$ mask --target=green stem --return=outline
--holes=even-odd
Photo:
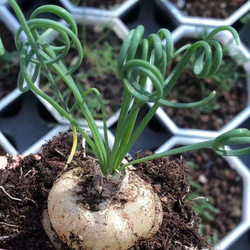
[[[191,151],[198,150],[204,148],[208,148],[212,146],[213,142],[213,140],[209,140],[209,141],[197,143],[196,144],[184,146],[166,151],[160,153],[145,157],[135,160],[123,165],[119,168],[119,171],[121,171],[125,168],[130,165],[132,165],[147,161],[152,160],[163,157],[168,156],[170,156],[180,154]]]

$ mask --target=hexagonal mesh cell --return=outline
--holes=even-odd
[[[176,109],[172,108],[164,107],[164,109],[178,127],[185,128],[191,128],[207,130],[219,130],[229,122],[247,106],[248,94],[247,80],[246,82],[247,73],[242,66],[237,64],[237,60],[229,56],[227,52],[225,52],[220,68],[216,74],[210,78],[200,79],[196,78],[191,68],[193,66],[191,61],[183,71],[176,84],[169,94],[167,98],[169,100],[180,103],[189,103],[200,100],[211,93],[214,89],[216,91],[216,95],[213,100],[206,104],[197,108]],[[176,51],[185,44],[193,44],[198,40],[186,38],[179,41],[175,44]],[[169,67],[167,74],[171,72],[178,62],[178,58],[176,58]]]
[[[5,134],[10,136],[15,141],[15,145],[13,145],[17,150],[17,151],[21,153],[33,144],[50,130],[52,125],[56,123],[49,113],[42,114],[48,118],[45,120],[41,117],[38,110],[39,106],[39,102],[37,98],[30,92],[24,94],[17,99],[0,112],[0,130]],[[11,111],[15,110],[15,112]]]
[[[177,78],[176,83],[169,93],[166,99],[173,103],[190,103],[202,100],[214,91],[216,91],[216,96],[205,105],[201,105],[195,108],[182,108],[162,107],[158,112],[158,116],[173,133],[180,135],[189,135],[191,132],[193,135],[213,137],[224,131],[235,128],[248,117],[249,111],[249,88],[250,79],[248,73],[250,69],[247,60],[248,54],[243,46],[237,46],[229,32],[221,32],[216,35],[215,39],[221,44],[223,51],[223,59],[217,72],[213,76],[201,78],[195,77],[193,71],[193,63],[192,58],[186,63],[181,75]],[[194,45],[196,41],[202,40],[210,31],[199,27],[183,25],[178,28],[172,33],[176,51],[185,44]],[[167,69],[166,79],[180,62],[184,52],[180,56],[176,56],[169,65]]]

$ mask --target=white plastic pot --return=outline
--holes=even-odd
[[[250,172],[247,166],[237,157],[222,157],[227,161],[231,168],[235,170],[242,179],[243,184],[242,189],[243,189],[242,198],[241,222],[231,231],[216,245],[215,250],[227,249],[231,245],[239,238],[249,229],[250,225],[250,201],[249,197],[250,191]],[[204,141],[204,139],[200,138],[195,138],[176,136],[174,136],[171,138],[159,148],[156,151],[156,153],[164,152],[177,146],[184,145],[188,145]]]
[[[156,2],[157,6],[172,18],[173,22],[177,25],[184,24],[188,24],[205,26],[216,27],[224,25],[231,25],[236,22],[240,18],[249,11],[250,11],[250,3],[249,1],[236,10],[235,11],[235,12],[225,19],[208,18],[192,16],[188,16],[177,8],[175,4],[174,4],[168,0],[156,0]],[[218,8],[220,8],[219,5]]]
[[[74,14],[86,15],[90,15],[95,16],[96,19],[99,19],[99,17],[118,17],[122,15],[128,11],[136,4],[140,1],[138,0],[127,0],[123,3],[121,5],[115,6],[109,10],[107,9],[102,9],[91,7],[76,6],[72,4],[72,2],[68,0],[60,0],[61,4],[70,12]]]
[[[223,44],[226,45],[229,50],[229,54],[232,56],[239,55],[240,52],[248,60],[242,65],[245,70],[246,74],[246,78],[248,94],[248,98],[247,103],[245,109],[236,115],[235,118],[225,125],[219,130],[217,131],[187,128],[182,128],[177,126],[174,122],[161,107],[157,111],[156,115],[157,117],[167,129],[171,131],[174,135],[195,136],[211,138],[218,136],[220,134],[237,127],[245,121],[250,115],[250,60],[249,62],[250,56],[249,52],[243,45],[237,46],[233,40],[231,33],[225,31],[217,34],[215,38]],[[188,25],[182,25],[175,30],[174,30],[172,34],[174,43],[178,42],[183,38],[201,38],[205,31],[210,31],[211,29],[205,29],[201,27]],[[153,105],[149,103],[150,107]]]

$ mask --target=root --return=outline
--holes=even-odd
[[[11,237],[9,236],[0,236],[0,241],[3,240],[9,239]],[[0,248],[0,250],[1,250],[1,249]]]
[[[9,227],[20,228],[20,226],[12,224],[11,224],[4,222],[0,222],[0,225],[8,226]]]
[[[3,186],[0,186],[0,190],[1,188],[3,192],[11,199],[17,201],[23,202],[21,199],[17,198],[16,198],[12,196],[7,192]]]

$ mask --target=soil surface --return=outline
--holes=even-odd
[[[213,0],[208,1],[206,0],[170,0],[172,2],[181,10],[189,16],[195,16],[211,18],[215,18],[224,19],[228,17],[232,14],[245,3],[248,1],[246,0],[225,0],[221,1]]]
[[[197,193],[196,197],[206,197],[214,208],[218,210],[217,212],[208,212],[213,216],[213,221],[204,215],[200,215],[202,219],[202,225],[200,229],[203,233],[205,235],[209,236],[209,240],[212,240],[213,235],[220,240],[241,221],[241,210],[242,202],[241,204],[242,194],[242,179],[235,170],[231,169],[227,161],[223,158],[214,153],[211,149],[204,149],[199,151],[190,153],[184,156],[187,163],[191,164],[191,169],[190,174],[191,180],[200,185],[199,189],[192,187],[192,191]],[[198,204],[202,200],[197,200]]]
[[[0,58],[0,100],[8,94],[17,87],[17,81],[19,70],[19,60],[16,58],[11,59],[11,63],[7,63]],[[15,51],[16,51],[16,49],[14,41],[14,37],[12,33],[6,27],[3,23],[4,22],[0,22],[0,36],[2,40],[3,44],[5,48],[9,53]]]
[[[30,155],[24,158],[20,168],[13,169],[1,170],[0,188],[0,248],[11,250],[14,249],[18,250],[23,249],[29,250],[33,249],[40,250],[53,249],[41,225],[41,218],[42,212],[46,207],[48,193],[55,180],[63,171],[68,156],[70,151],[68,135],[65,134],[60,137],[55,138],[44,146],[41,154],[37,157]],[[174,250],[181,249],[185,246],[199,249],[206,248],[210,248],[204,238],[198,235],[199,220],[193,209],[193,203],[187,199],[191,191],[188,182],[189,167],[179,159],[171,161],[167,158],[160,159],[137,165],[136,172],[139,175],[145,180],[150,183],[161,199],[164,212],[163,224],[157,234],[151,238],[137,243],[131,250],[168,249]],[[70,167],[81,166],[87,174],[93,171],[93,157],[87,156],[78,151]],[[10,156],[9,160],[10,164],[12,160]]]
[[[246,74],[243,68],[233,63],[231,57],[225,56],[222,64],[219,70],[216,74],[216,78],[202,79],[197,79],[190,68],[185,68],[173,89],[169,93],[167,100],[174,102],[185,103],[189,103],[200,100],[209,95],[214,90],[216,91],[216,95],[213,100],[204,106],[197,108],[190,108],[178,109],[163,107],[166,112],[172,119],[178,127],[185,128],[212,130],[216,131],[220,129],[230,121],[246,107],[247,99],[247,86],[245,76]],[[176,60],[169,66],[168,73],[175,67],[177,60]],[[180,48],[184,41],[182,41],[176,45],[176,48]],[[229,81],[230,78],[233,79],[232,84]],[[231,62],[231,66],[229,68],[229,62]],[[224,80],[224,86],[222,83]],[[232,87],[228,87],[230,84]]]
[[[109,9],[121,4],[127,0],[101,0],[103,1],[97,0],[71,0],[72,3],[76,5],[81,6],[94,7],[104,9]]]
[[[86,27],[86,46],[83,46],[85,55],[81,65],[73,74],[73,76],[78,86],[82,93],[86,90],[93,87],[97,88],[101,94],[103,98],[107,114],[108,118],[109,117],[120,108],[124,87],[122,81],[118,80],[115,75],[116,62],[122,41],[116,36],[114,32],[108,29],[105,29],[101,31],[97,31],[90,27]],[[100,103],[96,95],[90,93],[85,100],[93,115],[97,119],[102,119]],[[59,80],[56,84],[70,107],[76,102],[72,94],[69,94],[68,88],[64,82]],[[71,66],[78,56],[76,50],[72,49],[65,57],[66,65]],[[53,91],[51,87],[48,86],[47,81],[43,76],[41,82],[41,87],[48,95],[53,95]],[[78,35],[80,42],[85,32],[81,26],[78,26],[79,35]],[[74,113],[75,118],[84,117],[78,108]]]

